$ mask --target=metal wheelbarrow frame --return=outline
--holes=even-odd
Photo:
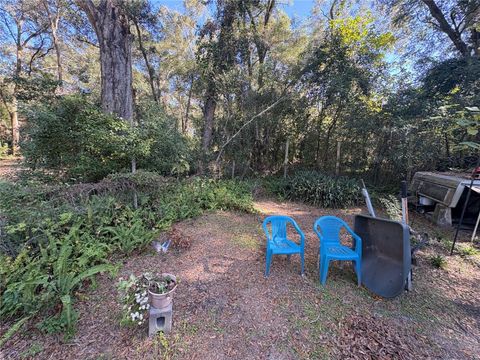
[[[410,237],[409,227],[403,223],[364,215],[356,215],[354,223],[354,232],[360,236],[362,240],[362,282],[369,290],[378,295],[387,298],[392,298],[398,296],[405,290],[410,290],[411,284],[411,260]]]

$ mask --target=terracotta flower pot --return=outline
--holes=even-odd
[[[176,289],[177,285],[176,278],[174,275],[166,273],[162,273],[161,276],[163,277],[167,277],[167,276],[172,279],[175,283],[175,286],[171,290],[166,293],[161,294],[155,293],[149,290],[148,291],[150,305],[155,308],[160,309],[166,308],[169,307],[172,302],[173,294]]]

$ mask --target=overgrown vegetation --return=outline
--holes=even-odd
[[[226,209],[252,211],[250,186],[233,181],[217,181],[198,178],[183,181],[167,180],[154,173],[140,172],[136,174],[115,174],[97,184],[82,184],[69,187],[55,187],[32,184],[25,185],[0,182],[0,195],[3,200],[0,205],[1,220],[0,291],[1,298],[0,317],[7,319],[25,319],[40,313],[45,319],[40,325],[41,329],[50,332],[65,331],[66,336],[73,335],[76,316],[73,305],[75,300],[74,291],[87,288],[96,273],[115,270],[110,263],[111,254],[117,256],[143,250],[157,236],[160,230],[168,229],[174,221],[197,216],[207,210]],[[135,197],[139,207],[133,206]]]
[[[391,220],[397,221],[401,221],[402,219],[402,212],[401,203],[397,198],[396,196],[389,194],[385,194],[387,195],[383,196],[378,199],[388,216]]]
[[[33,103],[26,114],[28,125],[24,128],[25,138],[21,146],[27,165],[33,168],[57,169],[68,181],[89,181],[98,180],[112,173],[128,169],[132,159],[136,159],[137,164],[144,169],[156,171],[165,175],[189,172],[190,151],[187,139],[177,131],[174,120],[168,117],[159,106],[151,102],[142,103],[138,110],[139,124],[134,128],[118,117],[103,113],[96,104],[93,104],[87,96],[69,96],[53,99],[48,104],[40,103]]]
[[[317,171],[299,171],[284,179],[279,179],[267,181],[267,188],[272,192],[286,199],[302,201],[316,206],[328,208],[336,208],[352,206],[358,204],[361,198],[361,190],[360,186],[356,180],[343,177],[333,177]]]

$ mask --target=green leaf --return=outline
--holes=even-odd
[[[34,315],[30,315],[30,316],[25,317],[16,322],[13,326],[11,326],[8,330],[0,339],[0,348],[18,331],[22,328],[21,327]]]
[[[70,285],[70,289],[73,289],[77,284],[83,280],[96,274],[102,272],[110,271],[114,268],[112,265],[108,264],[102,264],[100,265],[94,266],[91,268],[83,272],[77,276],[73,279]]]
[[[473,127],[469,127],[467,128],[467,132],[469,135],[473,135],[473,136],[477,135],[478,131],[478,129]]]
[[[480,112],[480,109],[476,106],[472,106],[474,107],[466,107],[467,110],[474,112]]]
[[[458,121],[457,119],[457,124],[461,126],[468,126],[472,124],[472,121],[467,119],[459,119]]]
[[[471,142],[462,142],[459,144],[465,146],[478,150],[480,150],[480,145],[479,143]]]

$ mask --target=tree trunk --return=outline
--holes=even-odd
[[[285,150],[284,167],[284,171],[283,176],[285,180],[287,176],[288,159],[289,145],[289,138],[287,138],[285,146]]]
[[[14,156],[18,152],[20,139],[20,133],[18,117],[18,102],[17,98],[18,86],[18,81],[21,74],[22,68],[23,47],[22,40],[22,22],[17,22],[17,30],[16,53],[16,58],[15,77],[13,93],[11,103],[10,118],[11,122],[12,134],[12,153]]]
[[[113,0],[101,0],[97,6],[90,0],[78,0],[78,4],[86,13],[97,35],[100,49],[101,77],[101,97],[102,107],[105,112],[114,114],[132,123],[133,119],[132,63],[131,52],[131,38],[129,22],[127,16],[122,11],[119,5]]]
[[[189,115],[190,111],[192,94],[193,90],[193,80],[194,78],[192,74],[190,81],[190,86],[189,88],[187,101],[185,114],[185,118],[182,124],[182,133],[185,134],[187,130],[188,126]]]
[[[337,142],[336,165],[335,168],[335,175],[338,176],[339,176],[340,172],[340,168],[341,152],[341,142],[339,139]]]
[[[204,116],[204,127],[202,139],[202,149],[206,155],[210,147],[212,139],[214,118],[216,107],[215,91],[214,84],[210,84],[206,94],[205,101],[204,110],[203,108]]]
[[[323,161],[323,165],[324,169],[326,168],[327,164],[328,156],[328,152],[330,144],[331,135],[336,126],[336,125],[339,115],[341,107],[341,103],[335,111],[331,125],[328,128],[326,136],[325,145],[325,149]]]
[[[45,9],[49,20],[53,43],[56,57],[57,69],[57,79],[59,82],[61,89],[63,81],[63,72],[61,60],[61,53],[60,42],[58,36],[58,26],[60,19],[60,6],[59,2],[56,2],[55,14],[52,14],[48,1],[44,0],[43,3]]]
[[[57,78],[61,89],[63,86],[63,72],[61,60],[61,51],[57,33],[56,34],[57,29],[53,30],[53,27],[52,29],[52,37],[54,45],[56,55],[57,69]]]
[[[16,96],[13,96],[11,109],[10,116],[12,132],[12,154],[15,155],[18,151],[20,139],[19,123],[18,118],[18,108]]]
[[[142,36],[140,28],[137,21],[133,21],[137,32],[139,47],[145,62],[148,74],[148,78],[149,82],[151,88],[152,96],[155,102],[158,103],[158,95],[154,85],[155,77],[154,73],[155,74],[154,70],[149,61],[147,52],[143,44]]]
[[[423,2],[428,8],[432,16],[438,23],[439,28],[450,38],[456,48],[464,57],[469,56],[469,50],[467,44],[463,41],[461,37],[461,33],[450,26],[443,13],[434,0],[422,0]]]

